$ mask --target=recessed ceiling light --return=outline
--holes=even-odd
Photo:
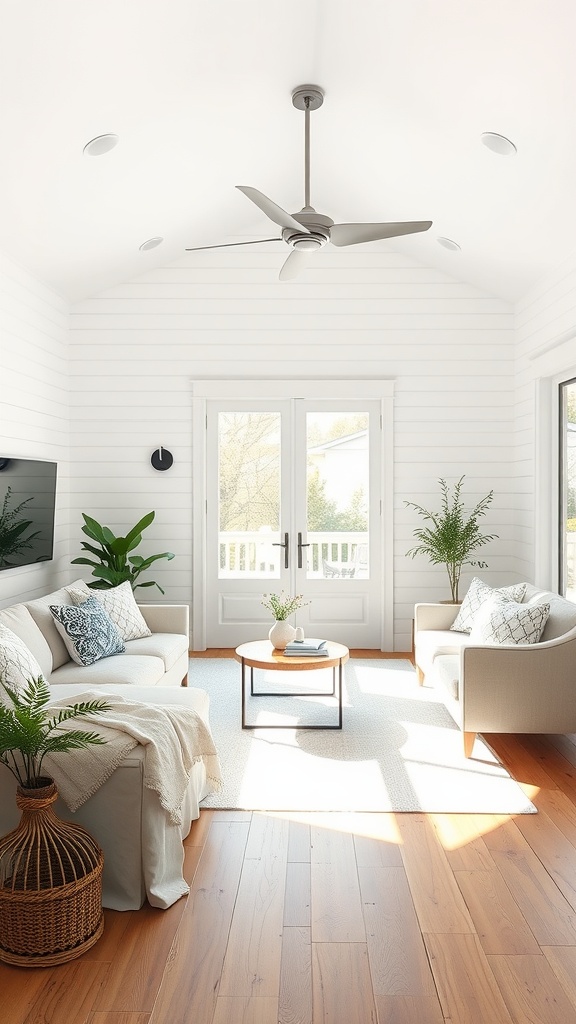
[[[489,132],[486,132],[481,135],[481,142],[489,149],[499,155],[508,156],[516,154],[517,148],[513,142],[501,134]]]
[[[96,137],[90,141],[84,146],[83,153],[89,156],[98,156],[103,155],[113,149],[119,143],[119,136],[113,133],[109,133]]]
[[[437,241],[441,246],[450,251],[461,251],[461,246],[456,242],[446,237],[437,237]]]
[[[162,243],[164,239],[160,236],[156,236],[147,240],[140,245],[139,248],[140,251],[146,251],[152,249],[156,247]]]

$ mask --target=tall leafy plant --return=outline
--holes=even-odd
[[[22,518],[27,512],[26,508],[33,498],[27,498],[11,509],[10,505],[12,498],[12,488],[8,485],[4,498],[0,515],[0,567],[10,567],[9,559],[32,547],[32,542],[40,535],[40,531],[36,531],[25,536],[27,530],[33,526],[33,520]]]
[[[405,506],[413,508],[429,524],[415,530],[413,535],[421,542],[408,551],[407,555],[414,557],[421,554],[426,556],[433,565],[445,564],[450,584],[452,601],[459,602],[459,584],[461,572],[464,565],[487,568],[486,562],[469,558],[472,552],[496,538],[497,534],[482,534],[478,520],[484,516],[493,498],[492,490],[480,500],[470,512],[466,513],[461,494],[464,479],[463,475],[456,483],[452,494],[445,479],[439,479],[441,491],[441,509],[437,512],[432,512],[413,502],[405,501]]]
[[[115,587],[128,580],[134,590],[138,587],[156,587],[164,594],[162,587],[155,581],[137,582],[141,574],[150,568],[153,563],[160,559],[174,559],[173,552],[164,552],[144,557],[130,554],[142,542],[142,533],[154,520],[156,514],[152,510],[132,528],[126,536],[116,536],[109,527],[103,526],[90,516],[83,514],[84,524],[82,531],[93,543],[82,541],[82,548],[95,558],[77,557],[71,563],[91,566],[96,581],[88,584],[92,589],[101,590]]]

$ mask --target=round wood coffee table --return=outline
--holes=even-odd
[[[318,656],[285,656],[282,651],[272,648],[270,640],[261,640],[241,644],[235,651],[235,658],[242,664],[242,729],[268,728],[342,729],[342,700],[343,666],[349,657],[348,647],[335,642],[327,641],[328,655]],[[338,676],[338,723],[334,725],[251,725],[246,723],[245,707],[246,689],[246,668],[250,668],[250,696],[336,696],[336,676]],[[272,671],[312,671],[324,668],[332,668],[333,685],[331,691],[323,691],[318,693],[286,691],[276,692],[254,691],[254,668]]]

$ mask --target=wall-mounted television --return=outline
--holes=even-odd
[[[57,465],[53,462],[5,457],[0,457],[0,571],[50,560],[53,556]]]

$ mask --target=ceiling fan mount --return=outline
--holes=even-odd
[[[289,214],[257,189],[249,186],[235,186],[241,191],[274,223],[283,228],[280,236],[243,242],[195,247],[185,251],[247,245],[283,240],[292,250],[279,272],[279,280],[294,279],[306,265],[311,254],[330,242],[338,247],[385,239],[428,230],[432,221],[373,223],[357,223],[335,224],[330,217],[317,213],[310,201],[310,112],[320,108],[325,100],[323,90],[315,85],[302,85],[292,91],[292,102],[294,107],[304,112],[305,120],[304,161],[305,165],[304,206],[298,213]]]

